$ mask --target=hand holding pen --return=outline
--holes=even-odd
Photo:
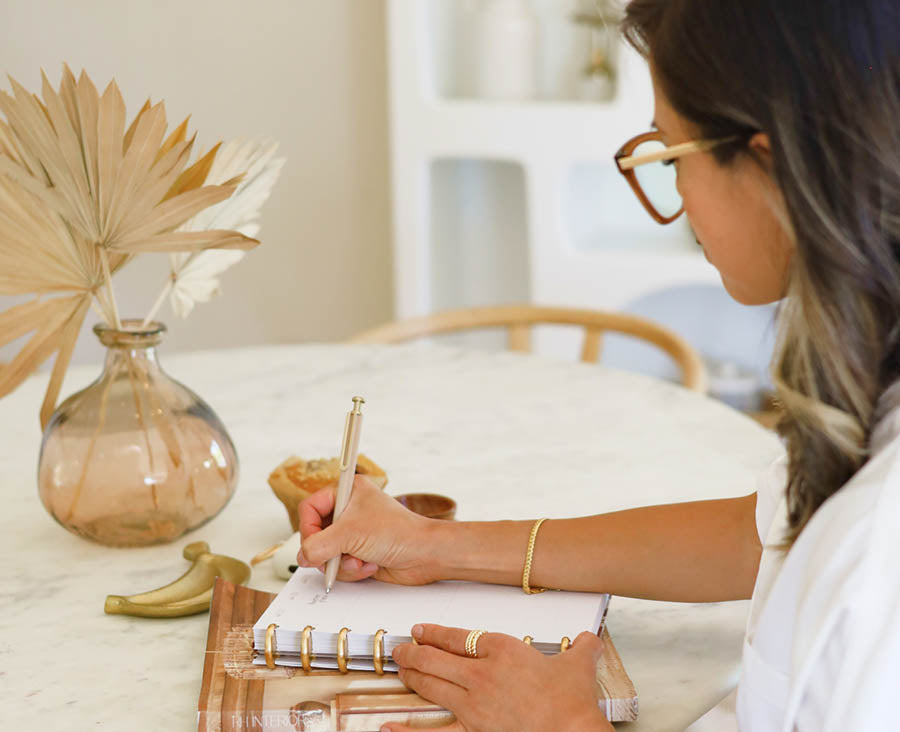
[[[336,494],[333,516],[333,523],[337,521],[344,510],[350,498],[357,464],[362,417],[360,406],[366,401],[361,397],[355,395],[352,399],[354,405],[352,410],[347,414],[340,453],[340,472]],[[340,553],[328,560],[325,572],[326,593],[330,593],[336,579],[341,559]]]

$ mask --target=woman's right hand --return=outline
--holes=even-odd
[[[334,509],[335,497],[334,487],[323,489],[310,496],[299,504],[299,527],[302,541],[297,563],[302,567],[314,567],[322,570],[331,557],[343,554],[337,580],[354,581],[372,577],[385,582],[409,585],[427,584],[438,579],[437,565],[440,554],[437,538],[443,528],[437,520],[423,517],[410,511],[378,488],[365,476],[356,474],[350,500],[336,524],[328,526],[327,521]]]

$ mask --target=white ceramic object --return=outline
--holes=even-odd
[[[478,17],[475,38],[475,93],[480,98],[498,100],[527,100],[536,98],[539,43],[539,28],[530,0],[488,0]]]
[[[286,580],[290,578],[297,565],[297,556],[301,545],[301,541],[299,532],[295,532],[292,536],[287,539],[272,557],[272,569],[275,576],[280,579]]]

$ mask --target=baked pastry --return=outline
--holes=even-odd
[[[273,470],[268,479],[269,484],[275,494],[284,505],[287,511],[294,531],[298,531],[298,515],[297,508],[299,503],[313,493],[323,488],[337,484],[340,472],[338,457],[323,459],[305,460],[294,455],[284,461]],[[357,460],[356,473],[369,477],[382,490],[388,481],[387,475],[380,467],[367,457],[360,453]]]

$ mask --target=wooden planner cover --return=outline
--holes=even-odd
[[[274,669],[253,665],[253,625],[277,595],[238,586],[218,578],[214,589],[198,710],[198,728],[201,732],[281,729],[290,730],[327,730],[331,732],[350,732],[354,730],[378,730],[383,722],[398,721],[424,728],[443,726],[454,719],[449,712],[422,699],[404,687],[396,674],[357,671],[344,674],[330,670],[315,670],[308,674],[297,668],[281,667]],[[605,705],[604,711],[609,721],[634,721],[637,717],[637,697],[632,683],[605,628],[602,635],[604,653],[598,666],[597,679]]]

